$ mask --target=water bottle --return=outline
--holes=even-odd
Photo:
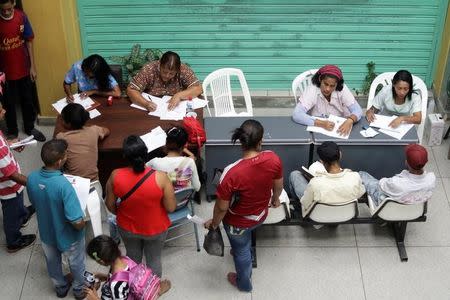
[[[186,116],[188,117],[192,117],[196,118],[197,116],[197,115],[194,109],[193,108],[192,98],[190,97],[186,104]]]

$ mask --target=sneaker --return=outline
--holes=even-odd
[[[85,292],[82,290],[81,292],[77,292],[73,291],[74,298],[77,300],[84,300],[86,297],[86,292]]]
[[[22,236],[18,244],[16,245],[7,246],[7,252],[10,253],[14,253],[20,250],[28,247],[33,244],[36,239],[36,235],[34,234],[29,234],[27,235],[22,235]]]
[[[21,227],[23,228],[27,226],[31,218],[35,213],[35,207],[34,209],[33,205],[31,205],[26,207],[28,211],[28,213],[27,217],[23,220]]]
[[[35,140],[39,141],[40,142],[45,142],[46,140],[46,138],[42,132],[35,128],[34,128],[29,132],[26,133],[29,135],[33,135]]]
[[[67,295],[69,291],[73,281],[73,275],[70,273],[69,273],[64,276],[67,282],[66,286],[56,288],[56,296],[59,298],[65,298]]]

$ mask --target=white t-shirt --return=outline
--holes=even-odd
[[[373,100],[372,105],[373,106],[380,111],[381,114],[386,115],[407,116],[411,115],[416,112],[421,112],[421,98],[418,92],[412,94],[411,99],[406,99],[404,104],[399,105],[395,104],[392,91],[392,85],[388,85],[383,87],[381,91],[377,94]]]
[[[403,170],[402,172],[392,177],[380,179],[379,186],[382,192],[394,200],[405,203],[419,203],[428,201],[431,198],[435,185],[436,178],[434,172],[425,172],[420,175],[412,174],[407,170]]]
[[[173,184],[175,191],[187,187],[192,187],[195,191],[199,191],[201,186],[195,162],[192,158],[179,156],[180,157],[171,157],[155,158],[151,160],[146,164],[156,170],[166,172]]]
[[[325,173],[317,174],[309,183],[300,201],[302,205],[303,217],[307,214],[313,206],[315,202],[339,204],[348,202],[352,200],[357,199],[366,192],[359,174],[348,169],[344,169],[342,172],[335,174]]]

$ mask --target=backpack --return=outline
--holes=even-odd
[[[206,141],[206,133],[200,122],[194,117],[184,117],[183,120],[183,126],[187,132],[188,134],[188,142],[192,144],[197,144],[199,149],[201,148]]]
[[[124,281],[128,282],[129,286],[129,292],[128,299],[135,300],[153,300],[158,298],[158,293],[160,289],[160,278],[155,274],[153,274],[152,270],[142,263],[138,264],[128,257],[123,255],[122,259],[124,259],[129,267],[129,271],[121,271],[114,273],[111,277],[110,281]]]

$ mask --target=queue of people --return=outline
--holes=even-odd
[[[170,223],[168,214],[176,209],[175,191],[188,186],[199,191],[200,183],[194,157],[187,147],[187,133],[181,126],[168,129],[166,144],[167,156],[147,161],[147,147],[140,137],[132,135],[123,141],[123,155],[129,166],[114,170],[107,181],[105,203],[109,213],[110,236],[103,235],[92,239],[85,250],[85,228],[84,214],[73,187],[64,176],[63,171],[90,179],[99,196],[103,198],[103,190],[98,181],[98,142],[108,137],[110,130],[103,127],[86,125],[89,115],[80,104],[68,103],[61,113],[66,131],[44,144],[41,151],[41,157],[44,167],[24,176],[9,146],[18,136],[14,97],[18,94],[22,108],[25,132],[44,142],[46,137],[34,127],[37,109],[33,93],[33,83],[36,77],[32,47],[33,33],[30,23],[23,11],[15,10],[13,0],[0,0],[0,36],[19,40],[23,42],[14,49],[0,48],[0,69],[6,72],[7,84],[0,107],[0,119],[6,118],[8,130],[7,137],[0,133],[0,196],[3,213],[3,227],[6,237],[8,253],[13,253],[32,245],[36,239],[35,234],[22,235],[20,230],[36,212],[48,272],[58,297],[65,297],[71,288],[76,299],[99,299],[95,286],[87,288],[85,284],[85,253],[101,265],[110,267],[109,274],[96,274],[97,278],[105,283],[101,289],[101,299],[128,299],[134,291],[128,278],[135,266],[145,262],[155,276],[154,296],[157,297],[170,289],[171,281],[161,280],[163,272],[161,254]],[[242,157],[225,168],[217,188],[217,197],[211,217],[203,226],[213,230],[222,224],[230,242],[235,271],[227,274],[227,280],[240,291],[252,291],[252,268],[251,233],[267,218],[269,206],[278,207],[283,187],[282,162],[275,152],[262,150],[263,126],[257,120],[247,120],[232,132],[231,142],[241,144]],[[378,206],[386,196],[405,204],[430,200],[436,179],[433,173],[423,170],[428,160],[426,149],[417,144],[405,147],[405,170],[390,178],[375,179],[370,174],[343,169],[340,164],[342,153],[335,142],[325,142],[316,149],[325,170],[307,182],[298,171],[291,172],[289,180],[292,197],[298,199],[294,206],[303,214],[307,214],[315,202],[343,203],[362,196],[367,192]],[[337,131],[346,136],[362,116],[362,109],[344,82],[344,77],[340,67],[325,64],[312,78],[312,83],[300,97],[293,113],[293,121],[305,125],[315,125],[331,131],[336,124],[314,117],[323,117],[331,114],[346,118]],[[178,54],[168,50],[159,60],[145,65],[127,86],[127,93],[131,101],[151,111],[156,110],[156,104],[145,99],[141,93],[145,92],[157,96],[170,95],[169,109],[176,107],[182,101],[202,95],[202,86],[192,69],[182,63]],[[373,122],[376,112],[399,115],[390,125],[395,128],[402,123],[419,124],[421,120],[421,101],[413,86],[412,74],[405,70],[399,70],[394,77],[391,85],[382,89],[366,113],[367,121]],[[69,102],[74,99],[70,85],[76,84],[81,97],[95,95],[120,97],[120,89],[107,63],[100,55],[95,54],[75,63],[65,76],[63,88]],[[62,255],[68,258],[71,276],[62,273]],[[32,205],[25,208],[23,201],[23,192],[25,185]],[[121,240],[125,245],[126,257],[117,248]]]

